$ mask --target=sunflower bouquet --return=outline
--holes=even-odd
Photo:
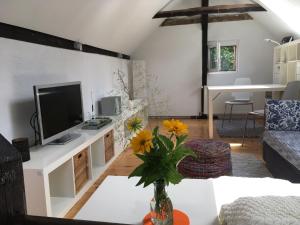
[[[137,129],[136,136],[132,138],[130,143],[134,153],[142,162],[129,176],[129,178],[134,177],[140,177],[137,186],[143,184],[144,188],[153,183],[154,187],[154,196],[150,203],[150,216],[153,225],[173,225],[173,207],[171,199],[168,196],[165,187],[171,183],[173,184],[177,184],[184,178],[177,170],[177,166],[180,161],[187,156],[194,156],[193,151],[185,147],[184,143],[187,137],[188,131],[187,125],[178,120],[163,120],[163,125],[166,129],[168,133],[167,136],[160,133],[159,130],[159,126],[152,130],[154,131]]]
[[[184,145],[188,132],[188,126],[181,121],[172,119],[163,121],[163,127],[167,129],[168,135],[166,136],[160,133],[157,126],[153,131],[147,130],[138,130],[135,137],[131,139],[130,144],[134,153],[142,162],[130,175],[129,177],[141,177],[136,186],[143,184],[144,188],[145,187],[157,181],[163,181],[167,186],[170,183],[177,184],[184,178],[177,170],[177,166],[180,161],[187,156],[192,156],[195,154]]]

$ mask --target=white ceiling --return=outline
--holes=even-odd
[[[0,22],[2,22],[27,28],[81,42],[87,44],[127,54],[131,54],[148,35],[158,28],[162,20],[160,19],[152,20],[153,15],[167,4],[170,0],[21,0],[0,0]],[[284,36],[292,33],[296,34],[295,27],[289,26],[284,22],[285,16],[279,16],[274,7],[270,7],[276,1],[272,0],[255,0],[267,8],[270,12],[251,13],[255,20],[260,23],[273,33],[275,37],[279,40]],[[201,0],[175,0],[164,9],[177,9],[189,7],[196,7],[200,5]],[[219,4],[242,3],[252,2],[247,0],[210,0],[211,5]],[[295,8],[300,7],[300,0],[275,0],[277,1],[287,2],[288,6]]]
[[[0,0],[0,22],[7,23],[54,35],[111,50],[129,54],[136,48],[143,39],[159,26],[162,20],[152,20],[153,15],[160,10],[162,6],[168,2],[168,0]]]
[[[265,7],[269,11],[265,12],[256,12],[250,13],[254,20],[262,25],[279,41],[285,36],[294,35],[299,38],[300,31],[298,32],[294,29],[293,29],[285,22],[285,18],[278,16],[278,12],[280,15],[280,11],[275,13],[272,9],[279,2],[287,6],[287,11],[291,12],[293,8],[295,13],[289,13],[290,18],[299,17],[298,21],[300,21],[300,0],[209,0],[210,5],[232,4],[253,3],[258,3]],[[173,0],[164,10],[180,9],[198,7],[202,4],[200,0]],[[299,11],[295,12],[295,9]]]
[[[277,1],[271,0],[255,0],[269,11],[267,15],[265,20],[264,15],[260,15],[260,17],[257,17],[258,20],[272,31],[281,37],[285,36],[288,34],[293,34],[296,38],[300,38],[300,28],[299,24],[300,18],[300,0],[275,0]]]

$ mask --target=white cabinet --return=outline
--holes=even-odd
[[[288,62],[287,65],[287,83],[293,81],[297,80],[296,79],[296,78],[297,62],[295,61],[290,61],[292,62]]]
[[[27,203],[27,211],[29,215],[57,217],[63,217],[102,174],[120,153],[124,150],[125,144],[128,140],[125,135],[124,129],[126,120],[132,116],[139,114],[143,119],[145,127],[148,121],[147,102],[140,100],[135,100],[132,108],[124,110],[121,115],[112,117],[113,123],[98,130],[85,130],[77,129],[74,133],[80,133],[80,137],[64,145],[49,145],[36,147],[31,149],[31,160],[23,164],[26,197]]]
[[[273,83],[276,84],[286,84],[287,80],[286,82],[287,71],[287,67],[286,63],[279,63],[274,65],[273,74]]]
[[[273,83],[276,84],[286,84],[289,82],[296,80],[300,80],[300,40],[297,40],[292,42],[281,45],[274,48],[274,56],[273,77]]]
[[[27,203],[27,211],[29,215],[63,217],[97,179],[104,171],[113,160],[105,164],[105,151],[104,136],[114,129],[114,123],[96,131],[78,130],[74,132],[81,133],[80,137],[64,145],[48,145],[31,149],[31,160],[23,164],[26,197]],[[122,151],[118,150],[115,155],[115,157]]]
[[[300,62],[298,62],[296,68],[296,80],[300,80]],[[300,51],[300,50],[299,49],[299,51]]]

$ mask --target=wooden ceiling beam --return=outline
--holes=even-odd
[[[214,16],[210,16],[208,17],[208,21],[209,23],[222,22],[239,21],[248,20],[253,20],[253,16],[252,18],[248,13],[244,13],[242,14],[238,14],[224,15],[218,16],[220,15]],[[198,24],[202,22],[202,20],[201,16],[192,16],[194,17],[180,18],[175,18],[167,19],[160,25],[163,26],[172,26],[183,25],[194,24]]]
[[[161,11],[156,14],[153,18],[153,19],[158,18],[167,18],[183,16],[192,16],[199,15],[204,14],[202,15],[210,14],[231,13],[242,13],[251,12],[266,11],[263,7],[257,4],[235,4],[233,5],[219,5],[203,7],[199,7],[186,9],[179,10],[165,11]]]

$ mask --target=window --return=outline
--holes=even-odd
[[[208,48],[209,54],[208,52],[209,60],[208,58],[209,66],[209,72],[224,72],[237,71],[237,44],[232,42],[210,42]]]

